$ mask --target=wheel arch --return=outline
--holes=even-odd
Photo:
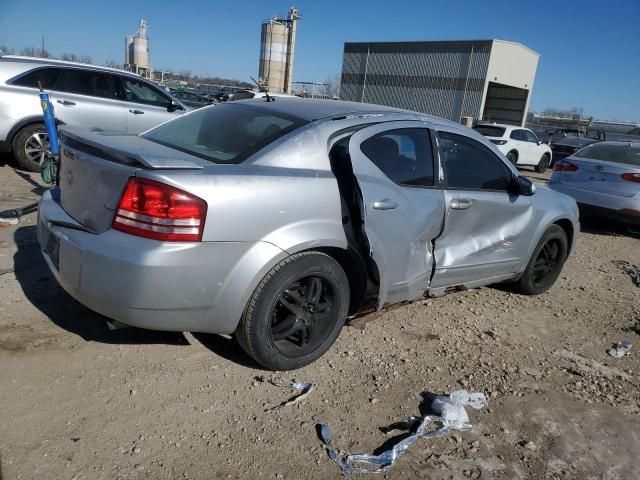
[[[506,154],[508,155],[512,153],[515,155],[517,161],[519,158],[519,153],[517,149],[513,148]]]
[[[570,254],[572,250],[574,243],[574,234],[575,236],[574,226],[571,220],[564,218],[556,220],[553,224],[561,227],[566,233],[568,242],[569,250],[567,253]]]
[[[6,140],[10,150],[14,149],[13,148],[13,142],[16,136],[23,129],[36,124],[44,124],[44,116],[30,116],[22,119],[12,126],[8,133]],[[65,125],[65,123],[55,118],[56,125]]]

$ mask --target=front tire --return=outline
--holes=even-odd
[[[566,232],[559,225],[552,225],[545,233],[538,243],[521,278],[515,284],[515,289],[523,294],[530,295],[537,295],[543,293],[553,286],[559,275],[567,258],[569,245]]]
[[[254,291],[235,334],[237,341],[248,354],[264,367],[273,370],[290,370],[300,368],[318,359],[330,348],[338,336],[348,313],[350,293],[348,280],[338,261],[327,255],[319,252],[302,252],[283,260],[266,275]]]
[[[536,173],[543,173],[546,171],[550,164],[550,155],[545,153],[542,157],[539,162],[535,168]]]
[[[49,142],[46,127],[42,124],[34,124],[26,127],[19,131],[14,138],[12,144],[12,150],[15,158],[21,167],[31,172],[40,172],[40,167],[44,159],[50,155]]]

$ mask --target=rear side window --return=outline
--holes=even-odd
[[[505,128],[494,126],[480,125],[476,125],[478,126],[473,127],[474,130],[483,135],[489,137],[502,137],[505,132]]]
[[[61,69],[57,68],[39,68],[28,73],[11,82],[14,85],[35,88],[39,88],[39,81],[44,89],[54,90],[58,81]]]
[[[512,181],[512,173],[504,163],[484,145],[466,136],[443,132],[438,134],[441,159],[445,173],[447,188],[452,189],[490,190],[507,191]]]
[[[87,70],[73,69],[63,69],[58,82],[58,90],[70,93],[95,97],[110,99],[116,99],[117,97],[114,76],[111,74],[100,72]]]
[[[215,163],[239,163],[282,136],[307,123],[302,119],[274,112],[258,107],[244,104],[230,103],[203,108],[156,127],[142,136],[146,139],[205,159]]]
[[[523,130],[522,132],[524,133],[527,141],[533,143],[538,143],[539,140],[537,136],[532,132],[528,130]]]
[[[522,130],[513,130],[510,135],[510,138],[514,140],[521,141],[527,141],[526,135],[524,131]]]
[[[159,90],[144,82],[139,80],[126,77],[122,77],[126,100],[132,102],[162,107],[168,107],[170,103],[170,98]]]
[[[434,178],[433,158],[429,133],[427,129],[413,128],[392,130],[378,134],[364,141],[361,145],[361,150],[389,179],[398,184],[409,186],[434,186]]]
[[[595,143],[580,150],[573,155],[576,157],[585,158],[606,161],[616,163],[640,166],[640,146],[636,146],[632,144],[615,144]]]

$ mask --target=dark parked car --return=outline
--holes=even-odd
[[[179,99],[182,103],[186,105],[194,108],[198,108],[209,105],[213,103],[207,96],[200,94],[188,91],[182,90],[172,90],[171,93],[175,98]]]

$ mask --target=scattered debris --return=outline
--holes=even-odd
[[[521,442],[521,444],[522,447],[529,450],[534,451],[537,449],[537,445],[534,442],[530,441],[525,441]]]
[[[640,267],[632,264],[627,261],[623,261],[619,260],[620,261],[614,261],[612,262],[622,269],[624,273],[625,273],[631,278],[634,285],[640,287]]]
[[[329,457],[336,462],[344,475],[349,475],[357,473],[383,473],[393,466],[397,459],[403,454],[420,438],[430,438],[443,435],[452,430],[465,430],[470,428],[469,419],[463,406],[470,406],[475,409],[481,409],[487,405],[487,401],[483,393],[475,393],[469,394],[465,389],[453,392],[447,396],[435,396],[430,408],[439,415],[426,415],[422,417],[413,416],[404,421],[398,422],[380,429],[384,433],[388,433],[398,430],[408,432],[396,444],[379,454],[352,454],[338,449],[333,445],[332,434],[328,424],[319,424],[319,435],[327,450]],[[440,424],[435,430],[429,430],[430,424]]]
[[[19,223],[19,219],[17,218],[0,218],[0,226],[5,227],[11,225],[15,225]]]
[[[265,411],[277,410],[284,407],[293,405],[301,401],[309,395],[313,389],[313,385],[311,383],[297,382],[292,382],[289,384],[283,384],[270,381],[270,383],[276,386],[286,388],[290,388],[295,389],[297,393],[293,396],[277,405],[267,409]]]
[[[578,370],[586,373],[599,375],[610,378],[621,378],[626,380],[630,380],[631,376],[623,371],[612,367],[609,367],[593,360],[588,359],[568,350],[560,350],[553,353],[558,356],[574,362]]]
[[[615,343],[607,352],[611,357],[618,358],[622,358],[630,355],[630,351],[632,344],[627,340],[623,340]]]

